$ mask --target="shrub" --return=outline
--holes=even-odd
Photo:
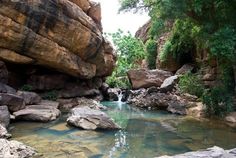
[[[157,44],[153,39],[152,41],[151,39],[146,42],[147,60],[148,66],[150,69],[154,69],[156,68],[156,64],[157,50]]]
[[[127,77],[126,76],[124,77],[117,77],[113,75],[111,76],[110,76],[107,78],[106,83],[111,87],[117,87],[125,89],[127,89],[131,88],[131,85]]]
[[[215,87],[207,91],[205,91],[203,96],[202,97],[203,102],[206,106],[206,113],[211,116],[211,115],[215,115],[223,117],[224,115],[233,110],[233,104],[232,95],[228,92],[226,88],[222,86],[217,86],[219,87]]]
[[[180,78],[178,86],[181,92],[186,93],[193,94],[191,95],[196,95],[197,97],[201,97],[204,91],[204,87],[201,81],[197,75],[198,74],[193,74],[190,73],[186,74],[180,77]]]
[[[42,98],[46,100],[56,101],[58,97],[58,92],[54,90],[52,91],[47,92],[42,95]]]
[[[20,89],[20,90],[25,91],[32,91],[33,87],[31,85],[27,84],[23,85]]]

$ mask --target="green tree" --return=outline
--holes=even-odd
[[[123,31],[119,29],[116,33],[112,33],[107,35],[111,37],[117,51],[118,58],[117,63],[117,65],[112,75],[113,76],[111,76],[107,78],[107,82],[110,86],[115,87],[121,87],[125,88],[129,87],[129,82],[127,79],[126,74],[129,69],[136,68],[140,66],[143,59],[145,59],[145,54],[144,45],[141,40],[137,39],[134,37],[128,32],[129,33],[124,33]]]
[[[152,25],[150,31],[150,38],[158,38],[163,31],[169,30],[165,27],[168,22],[172,22],[174,27],[170,28],[171,31],[171,36],[166,42],[160,55],[163,61],[168,54],[170,54],[178,60],[181,60],[182,56],[181,54],[188,53],[192,51],[199,53],[202,53],[197,50],[207,50],[209,56],[217,59],[217,62],[222,72],[231,72],[221,76],[219,80],[220,81],[218,86],[206,92],[206,97],[204,102],[209,105],[212,114],[221,114],[218,110],[214,110],[210,107],[217,108],[217,107],[211,105],[217,105],[226,107],[230,107],[230,98],[232,97],[235,84],[233,80],[233,73],[232,69],[236,66],[236,17],[235,19],[236,11],[236,0],[120,0],[121,4],[120,11],[140,10],[145,9],[149,11],[149,14],[152,20]],[[223,99],[216,99],[216,95],[223,96],[228,96]],[[225,78],[230,82],[225,82]],[[226,108],[218,108],[223,110]],[[224,95],[221,95],[221,90]]]

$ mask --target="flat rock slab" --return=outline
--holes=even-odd
[[[229,150],[227,151],[219,147],[215,146],[216,147],[209,148],[205,150],[198,151],[185,153],[183,154],[172,156],[163,156],[157,158],[236,158],[236,149]]]
[[[0,139],[0,157],[3,158],[30,158],[34,156],[35,154],[36,156],[36,151],[32,148],[28,146],[24,145],[24,144],[17,141],[9,141],[4,139]]]
[[[25,103],[23,98],[17,95],[5,93],[0,93],[0,105],[7,105],[9,110],[9,111],[14,112],[25,108]]]
[[[81,107],[79,108],[75,108],[71,110],[71,116],[67,119],[67,123],[70,125],[84,129],[88,130],[105,129],[120,129],[120,127],[109,117],[103,112],[102,111],[90,109],[89,107]]]
[[[57,109],[53,107],[49,107],[41,105],[32,105],[30,106],[29,106],[25,109],[15,112],[12,114],[14,115],[16,120],[34,121],[39,122],[47,122],[55,120],[60,116],[60,111]]]

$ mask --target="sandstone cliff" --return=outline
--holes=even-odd
[[[0,0],[0,58],[5,61],[10,63],[21,64],[39,65],[54,70],[82,79],[90,79],[96,77],[103,77],[111,74],[115,64],[116,56],[112,47],[109,42],[106,41],[102,35],[101,18],[101,11],[100,4],[86,0],[5,0]]]

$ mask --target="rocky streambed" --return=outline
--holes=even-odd
[[[66,120],[68,117],[68,113],[62,113],[61,117],[58,119],[49,123],[17,122],[11,124],[10,129],[13,139],[19,141],[36,149],[38,153],[37,157],[49,158],[60,157],[58,158],[74,157],[89,158],[93,157],[104,158],[108,157],[113,158],[117,157],[124,158],[129,158],[134,157],[138,158],[149,157],[156,157],[164,155],[172,155],[209,148],[216,145],[225,149],[231,149],[235,147],[236,129],[226,125],[219,121],[213,120],[198,120],[188,117],[170,114],[164,111],[155,111],[141,110],[121,102],[101,102],[108,109],[104,112],[116,122],[121,128],[120,130],[104,130],[84,130],[67,125]]]

